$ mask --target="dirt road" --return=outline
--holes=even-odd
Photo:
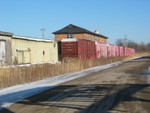
[[[150,58],[139,59],[130,61],[120,65],[116,67],[111,68],[82,77],[65,83],[61,84],[55,88],[43,92],[33,96],[25,99],[7,108],[0,111],[0,113],[150,113],[150,85],[146,81],[146,72],[150,64]]]

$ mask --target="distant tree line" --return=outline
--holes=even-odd
[[[121,46],[132,48],[136,49],[135,50],[140,52],[141,51],[150,51],[150,42],[146,44],[142,42],[140,43],[134,42],[136,41],[129,40],[126,38],[122,38],[124,39],[117,39],[116,41],[116,45]]]

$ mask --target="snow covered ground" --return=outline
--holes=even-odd
[[[9,65],[4,65],[0,66],[0,68],[7,68],[11,67],[9,68],[22,67],[29,66],[41,64],[51,64],[62,63],[58,61],[56,62],[46,62],[42,63],[44,62],[39,63],[35,63],[27,64],[13,65],[7,66]]]
[[[112,67],[116,66],[125,62],[127,61],[120,61],[118,62],[117,62],[101,66],[99,66],[91,68],[78,72],[71,73],[57,76],[34,82],[26,84],[19,85],[10,87],[0,90],[0,109],[4,109],[2,108],[7,107],[14,103],[15,103],[23,99],[38,93],[43,91],[49,89],[56,87],[58,84],[72,80],[80,77],[85,76],[91,73],[95,72]]]

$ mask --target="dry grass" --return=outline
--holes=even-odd
[[[144,56],[150,56],[150,51],[146,51],[148,52],[139,52],[135,54],[131,55],[125,57],[124,60],[126,60],[137,57]]]
[[[150,52],[146,53],[140,53],[133,55],[132,55],[125,57],[119,57],[107,58],[109,59],[104,58],[93,60],[87,60],[83,61],[76,59],[65,59],[61,62],[63,63],[49,64],[39,64],[28,66],[21,66],[5,68],[0,68],[0,88],[2,88],[12,86],[14,85],[27,83],[32,82],[38,80],[44,79],[45,78],[59,75],[68,73],[80,71],[91,67],[107,64],[118,61],[122,60],[126,60],[130,58],[146,55],[150,55]]]

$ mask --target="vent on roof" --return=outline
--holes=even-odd
[[[98,29],[96,29],[95,28],[94,33],[99,34],[100,33]]]

